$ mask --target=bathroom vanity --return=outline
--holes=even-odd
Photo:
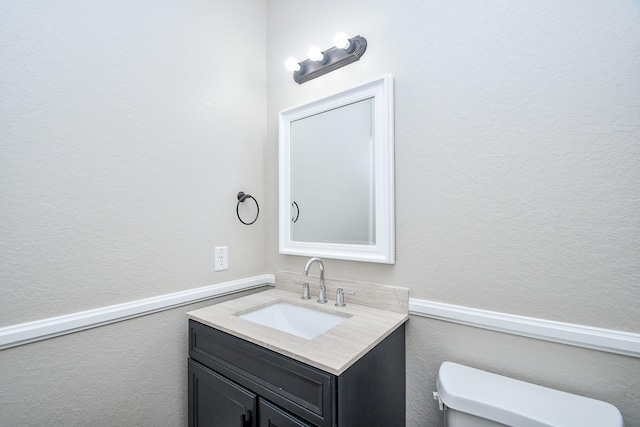
[[[391,305],[395,311],[358,304],[348,298],[346,307],[335,307],[333,303],[318,304],[315,299],[305,301],[300,299],[300,292],[296,292],[295,273],[284,273],[276,276],[276,288],[189,312],[189,426],[341,426],[400,426],[405,424],[405,323],[408,318],[407,305],[398,302],[408,298],[408,291],[403,288],[381,287],[371,294],[374,285],[357,282],[336,283],[327,279],[328,298],[333,300],[338,285],[355,292],[361,303],[367,294],[387,309]],[[311,339],[304,338],[247,320],[239,316],[248,312],[283,302],[309,309],[335,313],[346,318],[343,322]],[[381,292],[389,297],[381,300]]]

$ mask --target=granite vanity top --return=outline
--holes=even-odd
[[[339,375],[401,325],[408,320],[408,289],[391,287],[360,282],[329,279],[325,280],[329,302],[325,304],[317,303],[317,278],[310,277],[302,279],[302,275],[279,271],[276,275],[276,284],[275,288],[203,308],[187,313],[188,318],[243,339],[335,375]],[[277,302],[286,302],[338,314],[350,316],[342,323],[312,339],[306,339],[240,318],[238,315],[259,307],[271,304]],[[346,307],[335,307],[335,291],[337,287],[356,292],[355,296],[346,295]],[[311,284],[312,300],[302,300],[298,282],[304,280]],[[293,291],[299,287],[299,292]],[[376,307],[382,304],[383,308]]]

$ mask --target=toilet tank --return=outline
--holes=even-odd
[[[503,426],[536,427],[546,426],[561,427],[623,427],[624,423],[620,411],[614,406],[608,403],[536,385],[450,362],[444,362],[440,367],[437,383],[437,396],[444,405],[445,427],[492,427]]]

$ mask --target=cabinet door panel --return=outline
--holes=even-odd
[[[259,399],[259,427],[312,427],[312,425],[305,422],[286,412],[265,400],[263,399]]]
[[[257,399],[255,394],[243,388],[194,361],[189,360],[189,427],[252,427],[256,426],[256,403]]]

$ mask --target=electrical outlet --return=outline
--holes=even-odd
[[[222,247],[215,247],[215,271],[220,271],[228,269],[228,249],[227,245]]]

